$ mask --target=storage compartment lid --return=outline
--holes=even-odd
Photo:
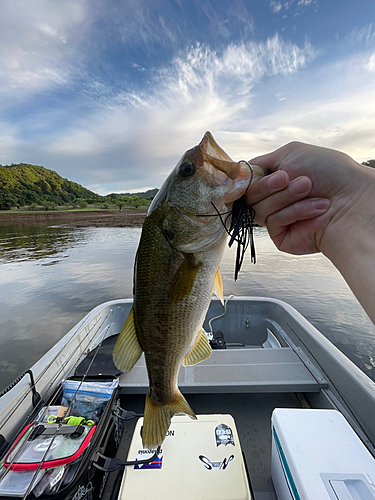
[[[251,499],[245,466],[234,420],[230,415],[197,415],[198,420],[193,420],[186,416],[174,416],[160,453],[156,461],[146,465],[126,466],[119,496],[119,500],[148,500],[152,497],[167,500],[188,500],[202,498],[209,500],[247,500]],[[128,460],[140,460],[151,457],[155,450],[143,450],[140,433],[143,422],[141,417],[136,425],[128,455]]]
[[[11,467],[11,470],[22,471],[34,470],[38,469],[41,461],[43,461],[42,469],[61,466],[72,462],[79,457],[87,446],[97,426],[87,426],[81,425],[77,426],[63,425],[58,428],[58,424],[38,424],[32,423],[23,430],[15,444],[9,452],[4,462],[4,467]]]
[[[340,412],[333,410],[299,409],[275,409],[272,415],[272,436],[273,442],[272,475],[274,482],[287,481],[296,498],[303,500],[331,500],[375,500],[375,460],[358,437],[352,428]],[[280,464],[284,474],[279,474],[276,469]],[[275,484],[276,491],[280,490],[279,486]]]

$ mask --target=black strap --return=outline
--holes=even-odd
[[[137,417],[142,417],[145,415],[141,414],[137,414],[136,412],[129,410],[124,409],[118,406],[113,410],[113,414],[118,418],[123,421],[130,420]]]
[[[111,458],[105,456],[99,452],[95,452],[93,459],[93,466],[98,469],[104,472],[112,472],[117,470],[123,467],[131,465],[139,465],[148,464],[156,460],[160,452],[161,447],[159,445],[155,452],[150,458],[142,460],[128,461],[122,461],[116,458]]]
[[[84,425],[63,425],[56,431],[56,425],[47,426],[42,424],[38,424],[33,430],[30,434],[28,440],[33,440],[41,435],[46,436],[65,435],[69,435],[73,438],[78,438],[83,434],[84,430]]]
[[[24,376],[28,374],[30,377],[31,382],[32,398],[33,405],[35,408],[40,401],[41,401],[41,397],[40,395],[36,390],[36,386],[32,370],[28,369],[21,373],[13,382],[0,392],[0,398],[8,392],[20,382]]]

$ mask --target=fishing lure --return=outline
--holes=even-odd
[[[219,216],[225,230],[230,237],[228,246],[232,247],[233,243],[237,241],[237,246],[234,277],[235,281],[238,279],[238,275],[243,263],[245,253],[250,245],[251,262],[255,264],[256,262],[256,255],[253,231],[255,214],[255,210],[246,203],[245,197],[253,179],[253,170],[251,165],[245,160],[241,160],[240,163],[245,163],[251,171],[251,175],[248,186],[244,195],[233,203],[232,210],[221,214],[212,201],[211,203],[216,212],[217,213],[211,216]],[[228,224],[229,218],[230,220],[230,224]]]
[[[250,164],[246,160],[241,160],[240,163],[245,163],[251,171],[251,177],[248,186],[244,195],[233,203],[232,210],[221,215],[213,203],[212,204],[218,215],[227,233],[231,237],[227,246],[232,247],[233,243],[237,241],[237,245],[234,280],[236,281],[243,262],[245,253],[250,245],[251,262],[255,264],[256,262],[256,255],[253,231],[255,214],[255,210],[246,203],[245,197],[253,179],[253,170]],[[230,217],[231,220],[228,230],[227,223]],[[221,217],[226,214],[225,220]]]

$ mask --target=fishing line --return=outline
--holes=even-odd
[[[226,314],[227,306],[228,301],[235,296],[233,295],[229,295],[231,296],[228,296],[224,304],[224,312],[221,314],[217,316],[210,319],[208,323],[209,329],[210,330],[209,333],[213,335],[212,324],[213,321],[222,317]]]

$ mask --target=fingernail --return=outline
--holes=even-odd
[[[319,199],[313,200],[311,202],[312,206],[315,210],[324,211],[328,209],[330,205],[330,201],[331,200],[322,198],[323,199]]]
[[[267,184],[269,188],[273,190],[280,189],[284,187],[286,183],[285,180],[285,175],[280,172],[275,172],[267,177],[268,181]]]
[[[305,193],[309,191],[311,187],[311,182],[309,178],[305,177],[301,177],[292,181],[289,186],[289,189],[292,194],[299,195]]]

